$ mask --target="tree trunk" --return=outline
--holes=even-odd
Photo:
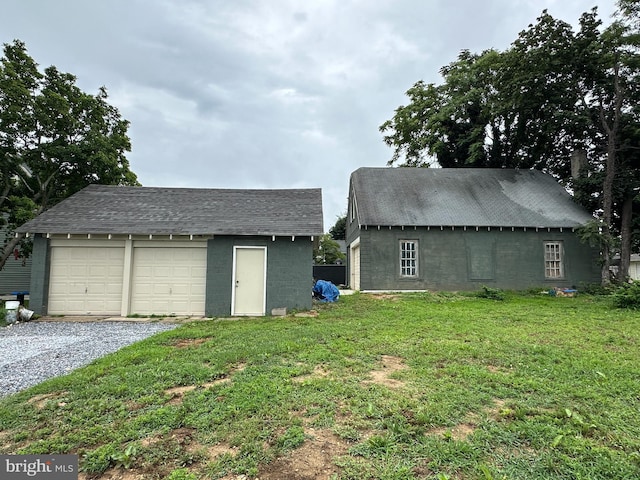
[[[0,270],[2,270],[7,260],[14,250],[25,236],[25,234],[19,233],[10,240],[4,247],[0,255]]]
[[[620,282],[627,282],[629,278],[629,273],[631,250],[631,241],[632,231],[631,226],[632,220],[633,194],[626,196],[622,207],[621,224],[621,238],[620,261],[618,277]]]
[[[604,238],[602,251],[603,261],[601,273],[601,282],[604,287],[611,283],[610,271],[611,259],[611,253],[610,249],[611,241],[611,234],[610,229],[612,220],[613,200],[613,185],[616,171],[615,156],[615,139],[610,131],[608,141],[605,179],[603,185],[603,213],[602,218],[603,222],[602,229],[602,234]]]
[[[611,282],[610,273],[611,253],[610,249],[611,241],[611,229],[613,205],[613,188],[617,168],[616,162],[617,139],[619,128],[623,94],[619,76],[619,66],[616,62],[614,66],[614,105],[613,118],[611,124],[607,121],[604,111],[604,108],[601,101],[600,110],[600,116],[602,125],[607,135],[607,153],[605,171],[605,178],[603,184],[603,211],[602,218],[603,222],[602,233],[604,238],[603,247],[603,262],[601,274],[602,285],[607,287]]]

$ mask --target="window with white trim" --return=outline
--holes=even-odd
[[[400,240],[400,277],[418,277],[418,240]]]
[[[544,243],[545,267],[545,279],[559,279],[564,278],[564,258],[563,245],[561,241],[550,241]]]

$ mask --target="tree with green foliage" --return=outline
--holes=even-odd
[[[330,228],[329,233],[333,240],[345,240],[346,236],[346,215],[342,215],[337,218],[336,222],[333,227]]]
[[[125,154],[131,147],[127,133],[129,122],[123,119],[117,109],[107,102],[107,91],[103,86],[95,96],[84,92],[76,85],[76,77],[51,66],[41,72],[33,58],[29,56],[24,42],[17,40],[5,45],[0,64],[0,214],[7,215],[11,230],[92,183],[123,185],[138,185],[136,175],[131,171]],[[0,268],[4,267],[7,258],[17,250],[21,256],[29,255],[29,244],[22,235],[14,235],[4,240],[0,257]]]
[[[389,165],[424,166],[435,163],[443,167],[535,168],[551,174],[576,193],[576,198],[591,209],[599,220],[603,264],[601,281],[608,284],[612,242],[609,237],[621,237],[622,255],[621,272],[626,277],[634,219],[632,206],[640,187],[636,173],[639,103],[638,11],[636,2],[620,0],[618,19],[604,30],[595,10],[582,14],[578,31],[544,11],[535,23],[520,33],[509,49],[503,52],[489,50],[477,55],[464,50],[455,61],[441,69],[443,83],[438,85],[419,82],[407,91],[410,103],[395,110],[394,117],[380,126],[385,143],[395,149]],[[590,162],[578,180],[573,178],[570,159],[573,151],[585,151]]]
[[[314,263],[318,265],[331,264],[336,264],[339,260],[343,260],[347,257],[340,249],[340,245],[332,238],[330,234],[325,234],[320,237],[317,249],[314,249],[313,255],[314,257]]]

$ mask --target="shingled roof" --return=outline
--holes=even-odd
[[[452,169],[422,168],[407,168],[360,168],[351,174],[351,187],[355,200],[358,223],[363,226],[461,226],[484,227],[538,227],[549,228],[578,227],[593,218],[585,209],[578,205],[561,185],[552,177],[539,171],[529,170],[461,168]]]
[[[246,190],[138,187],[90,185],[20,227],[17,231],[27,233],[72,234],[128,234],[225,235],[314,236],[323,234],[323,221],[321,189]]]

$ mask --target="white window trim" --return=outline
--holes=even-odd
[[[564,246],[562,241],[544,241],[544,267],[545,279],[550,280],[565,279],[565,261]]]
[[[419,275],[419,244],[418,240],[408,239],[401,239],[399,242],[399,273],[401,278],[417,278]],[[414,247],[412,251],[413,254],[413,258],[403,255],[407,250],[403,249],[404,244],[412,244]],[[412,271],[412,273],[405,273],[408,271]],[[413,261],[413,265],[409,264]]]

